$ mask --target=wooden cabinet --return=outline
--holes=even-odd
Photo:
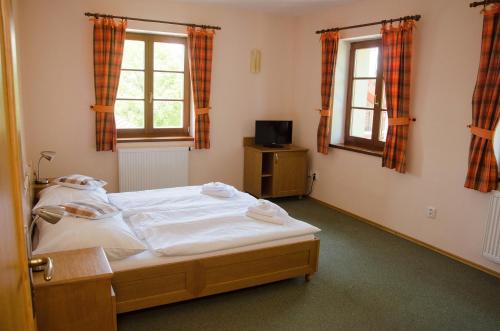
[[[294,146],[290,146],[281,148],[269,148],[250,144],[245,146],[244,159],[244,190],[249,193],[257,197],[262,198],[293,196],[300,196],[306,194],[307,172],[307,149]]]
[[[82,331],[86,330],[101,331],[116,330],[116,319],[115,298],[111,283],[112,272],[107,259],[102,248],[91,248],[85,249],[43,254],[52,258],[54,269],[52,281],[44,281],[43,272],[33,272],[34,302],[38,331],[56,331],[61,330]]]

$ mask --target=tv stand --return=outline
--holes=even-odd
[[[261,146],[264,146],[262,147],[271,148],[282,148],[286,147],[284,145],[276,144],[266,144]]]
[[[306,194],[307,172],[307,149],[289,145],[279,148],[274,145],[270,147],[259,145],[255,145],[253,138],[244,138],[244,190],[256,197],[261,198],[273,198],[291,196],[301,196]]]

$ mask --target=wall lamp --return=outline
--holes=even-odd
[[[56,154],[56,152],[52,151],[43,151],[39,154],[41,155],[38,162],[37,171],[36,181],[34,181],[38,184],[48,184],[49,181],[48,178],[40,178],[40,163],[42,159],[45,159],[49,161],[50,162],[55,158]]]

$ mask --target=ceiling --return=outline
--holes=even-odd
[[[304,12],[333,5],[338,4],[356,1],[357,0],[176,0],[180,2],[212,4],[220,4],[238,7],[241,8],[262,11],[279,14],[295,15],[299,15]]]

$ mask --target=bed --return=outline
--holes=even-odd
[[[291,219],[286,228],[243,218],[239,215],[256,199],[240,191],[235,199],[221,199],[201,195],[199,186],[135,192],[107,194],[108,201],[119,208],[125,222],[148,249],[125,258],[111,259],[110,264],[113,271],[112,285],[116,296],[116,310],[121,313],[221,293],[301,276],[308,280],[318,270],[319,240],[315,234],[320,230],[306,223]],[[73,220],[71,226],[81,223],[88,227],[89,221]],[[58,201],[48,199],[45,203],[53,204]],[[42,225],[50,230],[56,228],[51,225]],[[50,232],[40,228],[47,238]],[[72,195],[69,199],[79,199]],[[60,249],[53,247],[47,251]],[[227,231],[228,223],[231,229]]]

